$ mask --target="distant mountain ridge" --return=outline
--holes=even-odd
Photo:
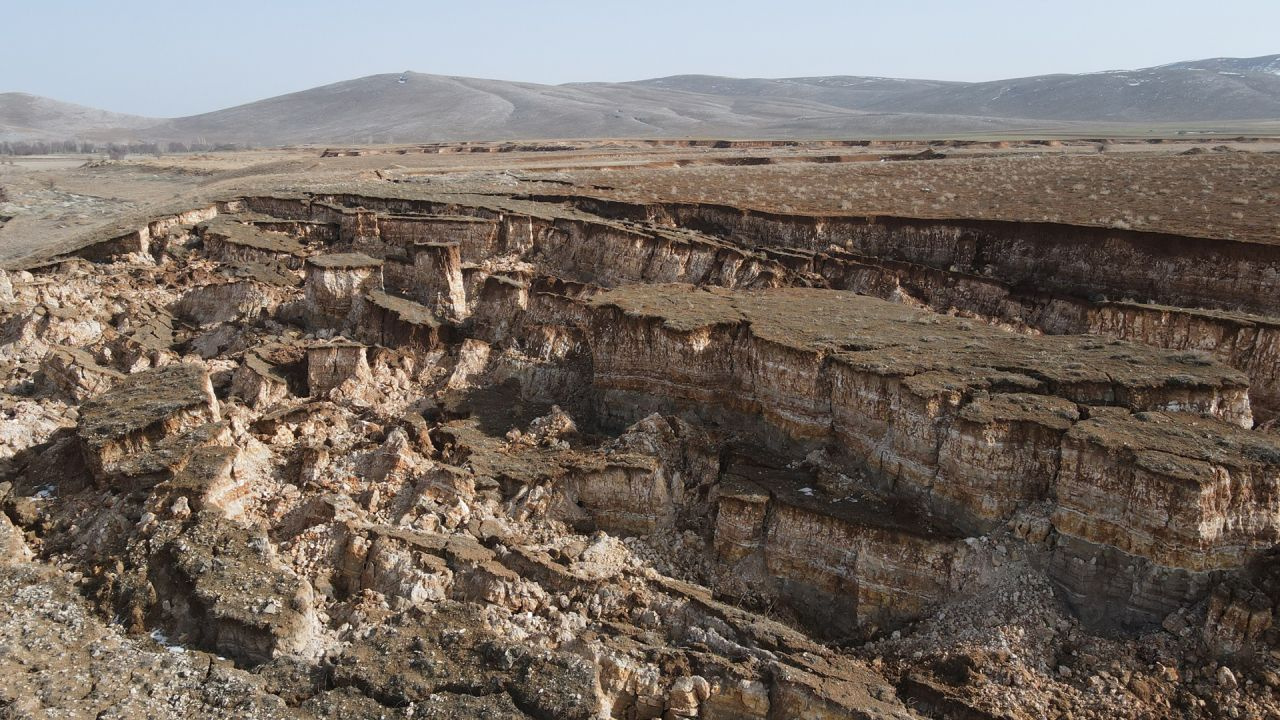
[[[1201,70],[1221,72],[1256,73],[1266,73],[1280,75],[1280,55],[1269,55],[1251,58],[1214,58],[1195,61],[1174,63],[1158,67],[1169,69],[1178,69]]]
[[[101,141],[229,142],[268,145],[297,143],[416,142],[450,140],[617,137],[813,137],[979,133],[1046,128],[1079,129],[1110,123],[1203,123],[1280,119],[1280,58],[1279,54],[1252,58],[1214,58],[1126,71],[1046,75],[977,83],[850,76],[769,79],[684,75],[630,82],[547,85],[413,73],[380,74],[327,85],[199,115],[170,119],[155,119],[107,112],[19,93],[0,94],[0,140],[60,140],[77,137]]]

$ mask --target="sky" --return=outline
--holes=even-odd
[[[311,0],[307,2],[224,0],[0,0],[0,92],[26,92],[113,111],[163,117],[196,114],[355,77],[403,70],[531,82],[622,81],[689,73],[755,77],[862,75],[977,81],[1051,73],[1127,69],[1216,56],[1247,57],[1280,53],[1280,0],[1079,0],[1047,2],[1040,0],[891,0],[671,1],[477,0],[451,1]]]

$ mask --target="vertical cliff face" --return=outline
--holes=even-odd
[[[729,594],[782,603],[813,631],[830,638],[859,638],[924,617],[965,580],[962,569],[972,551],[954,532],[870,493],[860,492],[851,484],[829,484],[805,471],[764,466],[746,456],[738,456],[725,469],[717,489],[714,549],[721,564],[722,589]]]
[[[369,292],[382,289],[383,284],[381,268],[382,262],[364,255],[352,253],[315,256],[307,260],[305,288],[308,326],[315,328],[332,328],[341,329],[350,327],[363,316],[366,296]]]
[[[1061,445],[1064,434],[1080,419],[1080,405],[1063,398],[1030,393],[1002,393],[977,397],[959,410],[948,425],[938,451],[935,480],[930,488],[931,498],[942,507],[951,507],[949,515],[963,516],[965,509],[984,524],[1001,521],[1010,517],[1019,509],[1051,497],[1061,466]]]
[[[1245,379],[1238,373],[1199,358],[1079,337],[1028,338],[957,320],[933,318],[899,306],[829,291],[782,291],[748,294],[648,288],[616,291],[595,297],[588,341],[605,417],[624,415],[620,408],[675,410],[720,423],[728,416],[757,416],[762,425],[740,424],[774,447],[823,448],[845,459],[848,474],[869,473],[874,484],[896,495],[913,498],[959,527],[979,532],[1008,521],[1017,510],[1046,501],[1055,503],[1054,525],[1062,535],[1130,555],[1129,571],[1117,570],[1109,587],[1081,585],[1064,570],[1061,579],[1098,608],[1119,605],[1145,621],[1192,597],[1210,572],[1240,566],[1248,555],[1275,542],[1278,527],[1252,512],[1273,513],[1272,459],[1251,470],[1187,465],[1210,450],[1195,440],[1203,432],[1220,444],[1261,441],[1240,426],[1251,426]],[[785,523],[768,532],[764,517],[773,504],[750,501],[760,493],[732,493],[723,548],[730,558],[770,544],[766,538],[789,532]],[[1147,595],[1167,595],[1150,607],[1135,607],[1118,585],[1155,574],[1170,577]],[[1100,431],[1111,423],[1138,433],[1152,449],[1149,455],[1116,457],[1108,447],[1132,448],[1137,440]],[[820,553],[827,529],[798,536],[799,556]],[[766,566],[778,577],[808,577],[811,572],[781,561]],[[1191,487],[1188,480],[1207,477],[1222,480]],[[1110,535],[1122,526],[1129,533],[1123,542]],[[1236,498],[1235,509],[1217,498]]]
[[[623,217],[691,228],[729,238],[751,247],[786,247],[818,252],[834,246],[863,256],[901,261],[941,270],[953,270],[989,276],[1013,286],[1034,287],[1078,297],[1100,294],[1115,297],[1131,296],[1171,305],[1265,312],[1273,311],[1275,272],[1280,256],[1274,246],[1105,228],[1036,223],[873,217],[814,217],[775,214],[721,206],[669,204],[648,206],[586,199],[573,200],[582,207],[608,217]],[[1133,268],[1133,273],[1099,275],[1095,269],[1107,266]]]
[[[416,243],[411,246],[412,272],[405,280],[403,290],[423,303],[443,308],[450,317],[464,318],[468,313],[466,292],[464,287],[460,248],[457,244],[441,243]]]
[[[397,216],[380,215],[377,219],[377,236],[390,247],[410,247],[414,245],[454,245],[463,248],[469,260],[502,254],[496,244],[500,234],[496,219],[458,215]]]
[[[1280,527],[1271,508],[1280,489],[1275,440],[1195,419],[1156,413],[1132,416],[1109,409],[1096,409],[1088,420],[1077,424],[1064,438],[1053,523],[1060,535],[1053,572],[1083,613],[1092,618],[1147,619],[1201,594],[1213,583],[1216,571],[1241,567],[1280,538]],[[1104,602],[1097,602],[1098,588],[1104,588]]]
[[[671,282],[706,283],[729,287],[766,287],[778,284],[780,267],[763,256],[719,241],[712,237],[685,230],[665,230],[599,221],[594,222],[574,219],[557,221],[548,235],[538,246],[539,262],[546,268],[573,278],[582,278],[603,286],[614,286],[629,282]]]

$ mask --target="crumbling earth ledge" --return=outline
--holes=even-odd
[[[413,254],[411,245],[444,244],[462,248],[467,263],[500,252],[539,252],[563,276],[584,275],[605,286],[638,280],[710,283],[734,287],[791,284],[786,275],[821,276],[827,286],[892,299],[906,296],[941,311],[955,311],[1048,333],[1109,335],[1175,349],[1212,352],[1250,374],[1255,405],[1268,408],[1268,419],[1280,405],[1280,381],[1274,360],[1280,344],[1273,287],[1263,284],[1280,261],[1273,244],[1061,224],[911,218],[789,215],[703,204],[633,204],[580,196],[533,196],[520,200],[473,196],[434,197],[424,193],[379,187],[379,195],[325,193],[241,198],[220,203],[223,209],[247,208],[284,217],[309,238],[342,236],[356,250]],[[1238,268],[1239,288],[1223,282],[1225,268]],[[1095,267],[1127,267],[1130,272],[1098,275]],[[414,285],[425,290],[433,281],[430,273],[415,278]],[[460,279],[449,279],[455,309]],[[1182,258],[1199,258],[1191,268]]]
[[[33,562],[67,569],[106,634],[154,634],[184,656],[235,679],[256,715],[306,717],[778,717],[1057,716],[1052,707],[1139,717],[1198,699],[1270,710],[1275,587],[1269,575],[1277,532],[1280,443],[1257,425],[1254,383],[1265,376],[1265,343],[1250,351],[1216,334],[1224,362],[1186,349],[1191,330],[1165,333],[1155,348],[1114,338],[1162,335],[1104,311],[1244,328],[1234,289],[1187,287],[1167,307],[1087,298],[1095,288],[1053,282],[987,254],[996,247],[1063,261],[1077,244],[1085,261],[1133,259],[1149,237],[1098,230],[990,227],[960,222],[779,217],[688,206],[606,207],[589,200],[437,194],[383,184],[385,191],[241,196],[163,229],[164,242],[107,245],[12,278],[1,358],[14,379],[3,400],[37,423],[4,446],[1,540],[19,557],[21,582],[39,590],[56,582],[27,570]],[[44,693],[49,707],[110,711],[120,700],[91,692],[60,698]],[[1076,308],[1112,337],[1072,334],[1066,308]],[[1076,677],[1100,656],[1129,673]],[[1135,276],[1125,290],[1167,289]],[[1190,658],[1216,658],[1207,676]],[[1016,237],[1044,230],[1041,246]]]
[[[763,441],[795,443],[806,449],[831,447],[891,491],[917,497],[936,515],[979,533],[1009,520],[1021,507],[1052,501],[1057,532],[1084,542],[1060,548],[1112,548],[1128,555],[1131,569],[1101,588],[1077,583],[1081,578],[1065,572],[1057,575],[1091,617],[1151,622],[1202,591],[1213,571],[1240,566],[1276,541],[1275,507],[1280,471],[1275,444],[1238,427],[1249,424],[1242,376],[1221,367],[1190,364],[1179,354],[1084,337],[1059,336],[1031,339],[847,294],[816,290],[782,290],[742,293],[675,287],[630,287],[595,296],[589,333],[594,373],[604,411],[625,420],[632,414],[662,408],[714,419],[719,409],[764,419]],[[1093,552],[1067,560],[1087,561]]]

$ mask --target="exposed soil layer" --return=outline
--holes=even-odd
[[[1280,409],[1280,250],[1260,237],[1218,238],[1061,222],[870,216],[662,199],[515,183],[505,192],[438,192],[420,176],[222,195],[119,226],[0,277],[0,403],[6,420],[0,443],[0,708],[15,716],[580,718],[1263,717],[1279,713],[1280,437],[1268,427]]]

